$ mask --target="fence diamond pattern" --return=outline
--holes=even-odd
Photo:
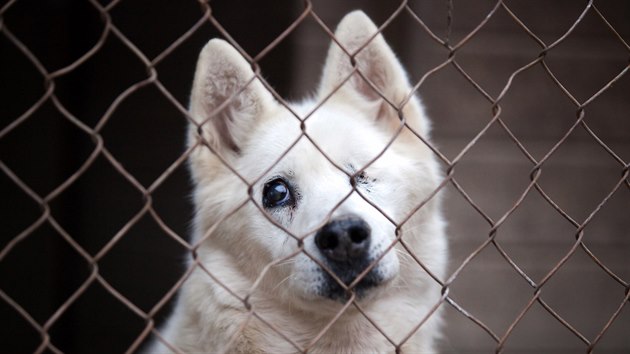
[[[444,50],[443,61],[424,72],[414,84],[414,90],[421,91],[427,82],[444,70],[453,69],[485,100],[491,112],[484,124],[453,157],[448,157],[439,146],[429,146],[444,166],[445,176],[436,193],[446,188],[452,188],[481,221],[487,223],[487,236],[466,257],[456,261],[447,279],[434,279],[442,286],[442,298],[433,308],[447,307],[461,314],[456,321],[467,321],[483,331],[493,343],[495,352],[508,351],[511,337],[533,308],[540,307],[583,344],[583,351],[593,352],[628,309],[630,290],[628,274],[611,268],[607,259],[589,247],[589,225],[616,195],[627,200],[630,196],[630,162],[589,125],[589,108],[622,80],[627,80],[630,64],[621,67],[588,97],[578,97],[557,75],[547,58],[570,39],[586,17],[595,17],[625,52],[625,62],[630,63],[630,47],[627,39],[609,20],[598,1],[584,1],[579,14],[561,36],[548,40],[537,35],[513,8],[511,1],[496,1],[473,29],[456,41],[451,33],[457,1],[448,0],[443,3],[447,33],[439,33],[426,24],[427,13],[418,13],[409,1],[400,1],[379,27],[384,32],[401,17],[412,18],[416,31],[422,31],[437,46]],[[43,90],[27,94],[34,99],[18,114],[2,117],[0,141],[14,139],[25,126],[36,130],[43,113],[58,116],[59,124],[70,125],[75,134],[89,140],[89,153],[74,158],[81,160],[66,177],[48,190],[33,187],[5,156],[17,157],[21,151],[2,151],[0,167],[8,188],[40,209],[27,225],[7,235],[4,230],[0,247],[0,265],[12,264],[11,257],[20,257],[22,262],[38,262],[19,248],[45,231],[63,240],[66,254],[71,253],[77,266],[85,271],[84,278],[65,287],[63,300],[44,318],[32,314],[28,304],[3,279],[0,285],[0,298],[13,320],[34,330],[39,338],[33,352],[65,352],[58,344],[54,329],[72,308],[96,285],[143,323],[133,340],[127,344],[127,352],[136,352],[151,335],[161,337],[155,320],[198,264],[194,262],[156,300],[150,308],[138,305],[101,271],[100,265],[142,220],[151,219],[179,250],[194,254],[198,245],[189,243],[186,235],[176,232],[163,215],[168,209],[155,207],[155,197],[183,167],[192,147],[173,159],[156,176],[139,178],[124,163],[124,157],[109,147],[105,131],[113,124],[112,118],[141,91],[154,90],[183,123],[192,122],[185,105],[165,84],[160,70],[161,64],[205,28],[210,27],[235,46],[255,68],[297,31],[304,21],[315,22],[321,31],[334,41],[334,26],[322,19],[314,1],[299,2],[300,10],[287,27],[260,51],[253,53],[247,52],[223,25],[223,19],[215,13],[213,2],[199,0],[198,15],[178,37],[160,51],[144,49],[125,33],[117,19],[116,10],[127,2],[87,0],[83,5],[99,16],[102,30],[98,38],[70,63],[56,67],[29,47],[9,23],[21,0],[10,0],[0,7],[0,34],[5,48],[19,54],[21,67],[43,84]],[[552,190],[540,183],[548,163],[577,130],[587,135],[591,144],[596,144],[617,167],[618,179],[585,218],[576,218],[554,199]],[[501,130],[530,164],[528,183],[511,205],[497,217],[489,214],[459,181],[459,165],[492,128]],[[64,196],[98,163],[109,165],[123,181],[128,191],[139,203],[139,207],[110,234],[106,242],[86,246],[57,215],[69,207],[64,201]],[[540,156],[529,149],[504,117],[503,103],[521,76],[533,70],[542,70],[572,105],[575,115],[570,127]],[[486,320],[455,300],[450,293],[471,262],[489,249],[494,250],[531,291],[526,302],[504,328],[489,325]],[[500,231],[531,195],[542,197],[549,208],[548,212],[570,224],[574,236],[570,245],[541,278],[532,277],[502,244]],[[617,288],[615,309],[595,335],[584,332],[546,300],[546,287],[576,254],[587,257]],[[91,121],[76,116],[58,90],[61,84],[112,43],[123,47],[128,60],[141,63],[146,74],[112,98],[98,118]],[[461,64],[459,55],[487,28],[488,22],[499,15],[508,16],[538,50],[529,54],[529,61],[511,73],[497,94],[493,94]],[[268,89],[282,102],[281,96],[268,84]],[[296,350],[306,352],[310,349],[295,344]],[[243,297],[243,306],[249,309],[248,297]],[[267,323],[253,308],[252,315]],[[11,100],[4,96],[3,105],[11,105]],[[392,343],[392,351],[405,343]],[[218,282],[211,270],[207,268],[208,275]],[[6,270],[20,274],[21,269]],[[257,74],[264,81],[264,77],[259,70]]]

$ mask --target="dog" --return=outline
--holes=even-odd
[[[434,353],[441,326],[439,281],[445,274],[448,250],[438,188],[444,177],[428,143],[430,124],[400,62],[374,24],[362,11],[347,13],[338,26],[329,49],[315,97],[285,106],[274,96],[250,64],[234,47],[220,39],[211,39],[200,52],[190,100],[189,165],[194,186],[195,217],[192,242],[195,246],[189,272],[178,293],[175,308],[148,352],[229,353],[360,353],[375,352]]]

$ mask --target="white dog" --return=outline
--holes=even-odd
[[[193,149],[190,158],[196,209],[193,243],[199,245],[190,264],[194,269],[183,284],[172,316],[159,332],[162,337],[151,346],[150,352],[216,353],[221,352],[252,353],[352,353],[380,352],[433,353],[440,326],[439,311],[433,311],[440,298],[440,285],[423,267],[439,279],[444,276],[447,253],[444,225],[435,191],[442,179],[434,154],[418,136],[428,139],[429,122],[413,93],[403,68],[370,19],[361,11],[349,13],[339,25],[328,54],[316,98],[286,107],[277,101],[237,50],[221,39],[213,39],[203,48],[198,61],[191,97],[190,114],[198,124],[191,124],[188,140]]]

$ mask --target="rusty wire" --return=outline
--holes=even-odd
[[[50,225],[82,258],[89,267],[91,273],[63,304],[43,323],[38,323],[20,304],[20,300],[12,298],[0,288],[0,299],[13,309],[40,334],[41,342],[35,352],[49,351],[60,353],[48,331],[91,284],[98,283],[132,312],[146,322],[146,326],[128,349],[130,353],[136,351],[144,340],[153,334],[174,352],[181,352],[163,338],[157,329],[153,318],[166,304],[196,269],[200,269],[232,296],[240,301],[248,314],[231,342],[253,317],[259,320],[301,352],[308,352],[347,309],[354,306],[390,342],[396,351],[441,307],[449,306],[486,332],[496,344],[496,352],[501,352],[516,327],[536,302],[583,343],[588,353],[593,351],[629,301],[630,287],[628,282],[609,268],[584,244],[584,229],[618,190],[624,188],[630,189],[630,166],[590,128],[585,119],[588,106],[630,70],[627,65],[612,79],[586,100],[580,101],[561,83],[546,62],[546,55],[569,37],[587,14],[594,13],[606,26],[615,39],[623,45],[630,57],[630,47],[591,0],[586,3],[581,13],[565,33],[549,45],[532,32],[504,1],[498,0],[477,26],[456,43],[452,43],[453,1],[447,1],[447,33],[443,38],[432,31],[406,1],[402,1],[381,25],[370,40],[385,29],[402,14],[408,14],[430,38],[449,52],[445,60],[426,72],[413,86],[412,92],[400,103],[389,101],[359,69],[353,59],[369,42],[352,52],[342,46],[332,31],[315,11],[310,0],[305,0],[299,15],[276,39],[256,54],[247,53],[221,24],[221,19],[214,17],[209,1],[199,0],[200,14],[193,26],[154,58],[147,57],[113,22],[110,13],[120,1],[113,1],[105,6],[95,0],[88,1],[100,13],[103,29],[98,41],[74,62],[51,73],[5,24],[4,16],[18,0],[10,0],[0,10],[0,34],[19,50],[41,75],[46,91],[23,113],[0,130],[0,140],[26,121],[47,102],[52,102],[57,111],[92,140],[93,149],[89,156],[72,175],[46,195],[37,194],[1,160],[0,170],[22,191],[40,207],[41,213],[37,220],[13,237],[0,251],[0,263],[19,244],[45,224]],[[276,162],[283,158],[300,139],[308,139],[332,165],[347,175],[353,188],[327,215],[319,227],[326,223],[336,209],[355,191],[382,214],[396,227],[396,238],[387,251],[399,244],[408,251],[413,260],[443,288],[441,297],[402,342],[396,344],[367,314],[358,302],[352,289],[377,263],[377,258],[351,285],[346,285],[324,264],[304,249],[303,239],[318,227],[302,235],[294,235],[267,215],[267,219],[296,242],[299,249],[290,255],[266,265],[246,296],[236,294],[201,263],[197,256],[197,250],[201,243],[211,235],[217,225],[251,202],[265,215],[263,208],[253,196],[252,186],[258,181],[248,181],[237,173],[226,161],[221,161],[242,181],[248,185],[249,198],[226,214],[193,245],[169,228],[152,205],[152,195],[176,169],[183,165],[194,148],[203,147],[215,153],[211,145],[198,133],[198,141],[169,166],[148,188],[143,186],[116,158],[105,146],[101,132],[113,114],[130,95],[148,86],[154,86],[182,115],[189,123],[201,129],[202,124],[197,123],[159,80],[156,66],[206,24],[210,24],[244,56],[254,69],[256,75],[249,81],[260,80],[278,101],[286,106],[301,124],[302,132]],[[304,122],[356,73],[401,117],[401,124],[382,152],[351,175],[332,160],[306,133]],[[303,346],[284,334],[257,312],[249,300],[270,268],[300,254],[305,254],[324,269],[351,295],[343,307],[312,341]],[[327,36],[343,50],[354,68],[330,94],[317,104],[312,112],[302,117],[293,111],[283,99],[262,77],[258,63],[308,18],[312,19]],[[99,272],[99,261],[146,215],[150,216],[166,234],[188,250],[193,258],[192,264],[179,279],[148,313],[143,311],[108,282]],[[143,207],[92,257],[57,221],[50,212],[50,204],[68,189],[99,157],[104,157],[143,197]],[[447,67],[452,67],[491,105],[492,115],[485,125],[454,158],[450,159],[406,123],[402,108],[424,84],[426,80]],[[440,279],[413,254],[405,242],[401,226],[446,186],[452,186],[489,226],[488,237],[458,265],[447,279]],[[375,204],[357,191],[354,182],[356,176],[381,156],[403,130],[408,129],[429,148],[446,167],[445,177],[434,191],[416,206],[402,222],[397,223]],[[584,221],[574,220],[552,199],[539,182],[545,164],[574,131],[581,127],[619,166],[621,178]],[[499,126],[531,164],[530,182],[509,209],[495,221],[469,196],[456,179],[456,167],[492,126]],[[575,107],[576,118],[572,125],[542,158],[536,159],[510,129],[502,117],[502,101],[511,88],[515,78],[534,67],[541,68]],[[94,127],[87,126],[72,114],[58,97],[55,90],[55,80],[66,75],[95,55],[113,35],[146,67],[146,77],[132,85],[114,99]],[[489,326],[462,307],[449,296],[450,287],[469,263],[488,247],[494,247],[503,258],[532,289],[533,295],[503,333],[494,332]],[[594,338],[588,338],[558,313],[544,299],[545,285],[579,249],[620,286],[620,301],[616,310]],[[510,256],[500,244],[497,231],[521,205],[529,193],[537,193],[564,219],[575,228],[575,239],[572,245],[541,280],[532,279]],[[499,94],[495,98],[472,78],[458,62],[459,51],[473,39],[499,11],[503,11],[540,47],[538,55],[511,74]],[[225,105],[238,96],[238,92],[226,100]]]

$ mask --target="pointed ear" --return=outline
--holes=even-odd
[[[201,126],[201,131],[194,124],[190,124],[189,135],[189,145],[194,144],[198,138],[199,131],[217,152],[225,156],[238,154],[241,142],[245,141],[256,121],[273,107],[275,102],[271,94],[255,76],[251,66],[236,49],[222,39],[212,39],[205,45],[200,54],[197,64],[193,85],[189,111],[195,122]]]
[[[379,120],[386,119],[393,126],[399,126],[398,112],[385,101],[383,97],[396,106],[400,105],[412,91],[405,71],[392,50],[378,31],[377,27],[364,12],[357,10],[346,15],[339,24],[335,32],[335,38],[346,51],[333,41],[328,52],[318,93],[321,100],[337,88],[353,70],[351,55],[355,55],[356,66],[363,76],[356,73],[333,95],[332,100],[337,96],[346,99],[367,101],[374,104],[365,106],[378,107],[376,115]],[[408,124],[419,132],[428,133],[428,122],[417,99],[413,97],[402,109]]]

